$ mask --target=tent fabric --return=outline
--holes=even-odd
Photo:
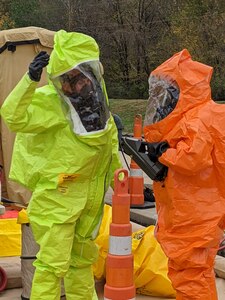
[[[38,43],[34,41],[39,41],[39,44],[43,46],[44,47],[51,48],[53,47],[54,33],[54,32],[43,28],[33,27],[26,27],[22,28],[19,28],[7,30],[4,30],[0,32],[0,53],[4,51],[3,49],[8,48],[10,48],[5,46],[14,45],[12,44],[17,45],[15,44],[21,45],[22,43],[27,44],[33,44],[33,43],[37,44]]]
[[[35,27],[23,27],[25,28],[20,28],[0,31],[0,50],[7,44],[8,45],[17,42],[18,44],[13,52],[10,47],[0,53],[0,63],[1,67],[0,72],[0,107],[8,95],[27,71],[30,63],[36,54],[42,50],[51,53],[53,46],[55,32],[43,28]],[[4,168],[4,174],[2,186],[2,196],[26,205],[29,201],[31,194],[31,192],[14,182],[8,180],[9,171],[11,162],[12,151],[15,137],[15,134],[11,132],[1,120],[0,129],[1,134],[0,141],[0,162]],[[44,70],[39,86],[42,86],[47,83],[47,77],[46,70]],[[36,43],[29,43],[29,41],[36,41]],[[20,42],[25,42],[24,44]]]

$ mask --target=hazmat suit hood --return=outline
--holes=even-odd
[[[49,63],[47,67],[47,71],[51,79],[56,77],[72,69],[76,66],[83,62],[91,61],[99,61],[99,48],[95,40],[91,37],[81,33],[73,32],[67,32],[63,30],[59,30],[54,37],[54,48],[51,54]]]
[[[92,37],[79,33],[68,33],[63,30],[61,30],[55,34],[54,47],[47,70],[51,81],[64,103],[67,103],[69,109],[68,112],[68,118],[73,122],[73,131],[78,135],[88,135],[101,132],[106,129],[108,120],[110,115],[109,112],[107,95],[103,78],[103,69],[99,59],[99,49],[97,43]]]
[[[176,102],[170,110],[168,114],[163,118],[157,122],[152,122],[153,118],[149,109],[152,105],[153,100],[150,92],[150,95],[144,123],[144,132],[146,139],[150,142],[152,141],[157,142],[161,141],[167,133],[169,133],[174,126],[182,117],[184,113],[197,106],[199,106],[211,100],[211,93],[210,82],[212,74],[212,67],[203,64],[192,60],[191,56],[188,51],[185,49],[173,55],[173,56],[158,67],[150,74],[149,81],[149,91],[151,91],[153,83],[154,84],[159,86],[162,82],[166,89],[171,88],[176,91],[175,99],[177,96]],[[157,89],[156,92],[155,98],[157,98]]]

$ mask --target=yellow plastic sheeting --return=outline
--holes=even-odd
[[[150,296],[175,297],[175,292],[167,275],[168,268],[167,267],[167,259],[162,250],[159,244],[154,237],[154,226],[149,226],[132,234],[132,250],[134,257],[134,277],[135,285],[137,289],[137,293]],[[93,266],[93,270],[94,274],[97,279],[105,278],[105,260],[107,256],[108,250],[109,232],[109,228],[111,221],[112,209],[110,205],[105,205],[104,210],[104,214],[98,237],[97,237],[95,241],[99,247],[99,259]]]
[[[0,218],[0,257],[11,256],[20,256],[21,254],[21,225],[17,223],[17,217],[15,213],[15,216],[11,214],[7,215],[7,214],[3,217],[5,218]]]

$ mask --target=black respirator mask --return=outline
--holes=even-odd
[[[179,88],[177,84],[174,80],[167,78],[151,75],[149,79],[149,98],[147,107],[146,112],[144,124],[147,125],[161,121],[165,118],[173,111],[177,104],[179,97],[180,92]]]
[[[104,129],[107,120],[106,119],[107,116],[105,112],[105,108],[101,99],[103,95],[99,86],[98,92],[93,90],[92,86],[90,85],[86,85],[80,90],[79,94],[72,95],[72,96],[68,97],[72,105],[78,114],[82,123],[85,128],[87,132],[97,131],[103,129]]]
[[[163,105],[159,105],[156,109],[155,115],[154,115],[153,119],[153,123],[155,123],[163,119],[169,115],[174,109],[177,103],[179,96],[179,92],[175,87],[171,86],[169,86],[166,90],[166,97],[167,97],[164,104],[163,102]]]

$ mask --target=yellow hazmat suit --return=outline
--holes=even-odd
[[[149,79],[150,91],[149,105],[146,114],[144,131],[146,140],[150,142],[156,142],[167,141],[171,147],[159,157],[160,162],[168,167],[168,173],[164,182],[154,182],[154,192],[156,200],[158,216],[158,224],[156,232],[156,236],[169,260],[169,276],[177,293],[177,300],[216,300],[217,297],[213,267],[215,257],[225,224],[225,144],[224,140],[225,134],[225,105],[217,104],[211,99],[210,81],[212,73],[212,68],[208,66],[192,60],[186,49],[176,54],[153,71]],[[157,107],[157,96],[159,101]]]
[[[67,300],[92,299],[97,299],[92,271],[92,265],[98,257],[98,250],[93,240],[96,236],[103,211],[104,196],[110,184],[116,169],[121,167],[118,154],[117,130],[111,114],[107,111],[108,101],[100,64],[98,46],[93,38],[80,33],[69,33],[61,30],[55,34],[54,47],[47,70],[50,78],[49,84],[37,89],[37,82],[31,80],[27,73],[21,80],[5,101],[1,109],[1,114],[11,130],[17,132],[12,161],[10,178],[28,187],[33,193],[28,209],[29,218],[35,239],[40,246],[35,263],[36,270],[33,281],[31,300],[60,300],[60,281],[63,276]],[[99,111],[97,104],[101,105],[101,120],[95,121],[92,129],[86,126],[94,114],[94,122],[99,115],[95,113],[88,116],[88,120],[82,119],[84,107],[80,110],[71,104],[69,96],[64,95],[60,90],[60,82],[57,78],[69,78],[71,84],[75,85],[82,81],[86,81],[88,76],[92,79],[100,97],[95,98],[95,109]],[[78,79],[70,79],[68,74],[77,68],[75,73],[80,75]],[[81,65],[86,67],[83,75]],[[89,111],[92,104],[89,103]]]

